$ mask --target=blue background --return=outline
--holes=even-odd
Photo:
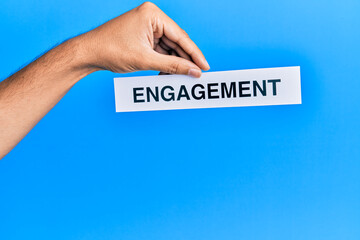
[[[333,1],[329,0],[289,0],[273,1],[263,0],[241,1],[235,0],[173,1],[166,0],[154,2],[183,27],[203,51],[213,71],[301,65],[303,105],[120,113],[115,113],[113,78],[121,76],[152,75],[157,72],[144,72],[122,75],[109,72],[97,72],[80,81],[59,103],[0,164],[0,239],[138,239],[157,240],[180,239],[327,239],[360,239],[360,96],[359,74],[360,60],[360,1],[354,0]],[[92,28],[140,4],[140,1],[88,0],[77,1],[21,0],[1,0],[0,5],[0,78],[4,78],[58,42]]]

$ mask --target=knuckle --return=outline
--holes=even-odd
[[[181,29],[181,32],[184,37],[189,38],[189,36],[187,32],[185,30]]]
[[[147,1],[143,3],[138,7],[141,9],[146,9],[144,10],[152,9],[157,6],[153,3],[149,1]]]
[[[168,73],[173,74],[174,74],[178,73],[180,65],[179,63],[175,62],[174,62],[170,64],[168,71]]]
[[[194,55],[195,51],[194,53],[194,49],[189,49],[187,52],[187,54],[191,56]]]
[[[152,18],[153,16],[157,14],[157,7],[154,3],[150,2],[145,2],[136,8],[138,12],[144,20],[145,19]]]

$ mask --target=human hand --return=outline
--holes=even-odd
[[[209,70],[209,65],[200,50],[184,31],[171,19],[154,4],[149,2],[146,2],[141,5],[120,16],[109,21],[91,31],[77,37],[81,41],[86,57],[87,67],[97,70],[104,69],[119,73],[133,72],[139,70],[155,70],[166,73],[175,74],[184,74],[196,77],[201,77],[201,70]]]
[[[177,74],[185,74],[195,77],[201,77],[201,70],[208,70],[209,66],[200,50],[180,27],[156,6],[152,3],[146,2],[138,7],[118,17],[113,19],[93,30],[78,36],[62,43],[17,72],[0,82],[0,125],[5,127],[0,128],[0,159],[8,153],[37,123],[69,90],[75,83],[92,72],[103,69],[121,73],[142,70],[157,70],[164,73]]]

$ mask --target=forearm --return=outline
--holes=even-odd
[[[95,71],[102,69],[118,73],[124,73],[142,70],[153,70],[173,74],[185,74],[194,77],[201,77],[201,70],[209,70],[209,65],[200,50],[183,29],[182,29],[153,3],[147,2],[119,16],[90,31],[68,41],[53,49],[26,67],[0,83],[0,159],[8,153],[68,91],[78,80]]]
[[[77,81],[96,70],[87,66],[86,59],[86,51],[82,48],[80,39],[76,38],[67,41],[48,52],[21,70],[0,83],[0,159],[8,153],[40,120],[67,92]]]

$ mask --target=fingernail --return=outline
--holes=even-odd
[[[201,75],[201,70],[193,68],[192,68],[188,71],[188,75],[194,77],[199,78]]]

